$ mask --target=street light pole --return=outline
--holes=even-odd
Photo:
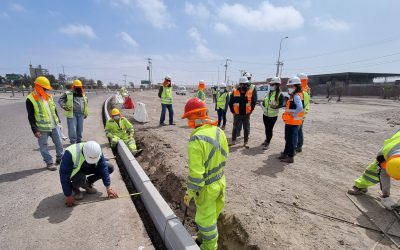
[[[225,80],[224,78],[225,82],[226,84],[227,76],[227,71],[228,65],[228,61],[233,61],[230,59],[226,59],[226,62],[224,66],[225,68]]]
[[[278,55],[277,66],[276,77],[280,76],[279,75],[279,68],[281,64],[280,59],[282,41],[285,39],[289,38],[287,36],[282,38],[281,37],[280,43]]]
[[[148,64],[147,68],[149,72],[149,88],[152,84],[152,64],[151,60],[152,60],[151,58],[147,58],[148,62]]]

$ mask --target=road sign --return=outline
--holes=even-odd
[[[146,80],[141,80],[141,84],[143,85],[144,84],[148,84],[146,85],[150,84],[150,81]]]
[[[18,74],[6,74],[6,79],[9,80],[18,80],[22,78],[22,75]]]

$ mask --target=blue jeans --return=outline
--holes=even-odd
[[[304,120],[303,123],[299,126],[298,133],[298,139],[296,145],[296,149],[298,149],[302,148],[304,140],[303,133],[303,128]]]
[[[83,114],[79,113],[73,113],[73,117],[71,118],[67,118],[68,132],[68,136],[71,144],[80,143],[82,139],[83,124],[84,116]]]
[[[63,152],[63,147],[60,136],[56,128],[55,128],[50,132],[44,132],[40,131],[41,135],[39,139],[38,137],[38,143],[40,148],[40,152],[46,164],[52,164],[53,162],[52,156],[50,154],[48,148],[48,139],[49,135],[51,137],[56,149],[56,159],[61,159]]]
[[[285,128],[285,145],[284,152],[282,152],[290,157],[293,157],[296,148],[298,137],[298,133],[299,125],[287,125],[286,123]]]
[[[218,108],[217,110],[218,116],[218,126],[220,126],[221,122],[222,120],[223,122],[223,126],[227,125],[226,124],[226,111],[223,109]]]
[[[161,104],[162,108],[162,110],[160,118],[160,124],[163,124],[165,119],[166,111],[166,109],[168,109],[169,115],[169,123],[170,125],[173,124],[173,116],[174,114],[172,104]]]

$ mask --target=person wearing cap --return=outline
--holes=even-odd
[[[266,138],[262,145],[264,149],[268,149],[271,140],[273,136],[273,129],[276,122],[279,114],[279,110],[284,104],[284,97],[281,92],[280,87],[281,83],[281,79],[278,77],[274,77],[268,82],[269,86],[269,92],[265,97],[261,106],[263,110],[263,121],[265,129],[265,134]]]
[[[166,126],[165,122],[164,124],[165,119],[166,111],[168,108],[169,116],[169,125],[175,125],[174,121],[173,120],[174,113],[172,103],[172,91],[171,76],[167,75],[164,79],[163,85],[159,88],[158,96],[161,100],[161,105],[162,109],[160,119],[159,125],[162,126]]]
[[[230,111],[232,112],[234,118],[232,134],[232,142],[228,145],[232,146],[236,144],[237,132],[239,127],[243,125],[244,133],[244,142],[243,146],[249,149],[248,142],[250,131],[250,116],[254,109],[257,101],[254,95],[253,91],[250,87],[250,83],[246,77],[239,77],[239,87],[233,90],[230,97],[229,104]]]
[[[102,179],[103,183],[106,188],[106,191],[109,198],[117,198],[118,196],[116,192],[111,187],[110,175],[114,170],[113,164],[106,162],[100,146],[96,141],[89,141],[84,143],[77,143],[67,147],[63,156],[62,159],[59,172],[60,176],[60,180],[64,196],[65,196],[65,204],[68,206],[74,206],[75,200],[79,200],[83,199],[83,194],[80,189],[81,188],[85,189],[88,194],[98,193],[96,189],[92,186],[97,180]]]
[[[301,86],[301,81],[297,76],[293,76],[295,77],[290,78],[287,84],[288,90],[290,97],[286,104],[286,108],[284,114],[283,112],[282,118],[285,123],[285,146],[284,150],[278,158],[283,162],[290,163],[294,163],[294,158],[297,141],[298,131],[300,125],[302,124],[304,116],[304,101],[303,92]]]
[[[388,139],[384,141],[383,146],[379,151],[375,160],[369,165],[361,176],[355,180],[354,185],[352,189],[348,190],[348,193],[352,195],[359,195],[364,194],[368,192],[368,188],[374,186],[379,183],[382,193],[382,204],[386,209],[390,210],[396,206],[400,206],[400,199],[397,204],[390,198],[391,178],[396,180],[400,180],[400,130],[395,133]]]
[[[49,92],[52,88],[48,79],[42,75],[36,78],[34,85],[34,90],[26,97],[26,107],[28,115],[28,119],[34,136],[37,138],[41,154],[48,170],[53,171],[57,169],[54,165],[52,157],[48,149],[48,138],[51,137],[56,149],[56,164],[60,163],[63,152],[63,147],[60,136],[57,129],[57,126],[60,122],[55,104],[52,96]]]
[[[68,136],[71,144],[80,143],[82,140],[83,127],[84,119],[86,119],[88,115],[88,99],[84,92],[83,85],[79,79],[74,80],[70,91],[66,91],[60,98],[58,104],[64,109],[64,113],[67,119],[68,131]]]
[[[304,142],[303,125],[310,108],[310,89],[308,85],[308,76],[304,73],[300,73],[296,76],[298,76],[301,82],[303,96],[304,98],[304,118],[302,123],[299,127],[298,132],[298,137],[296,147],[296,152],[299,153],[303,151],[302,148]]]
[[[222,130],[224,130],[226,125],[226,113],[228,108],[229,100],[229,93],[227,90],[226,85],[225,83],[221,83],[220,88],[217,92],[217,95],[216,100],[217,98],[216,104],[216,108],[218,116],[218,127],[221,127]],[[221,124],[221,120],[222,122],[222,127]]]
[[[205,102],[206,97],[205,92],[205,84],[204,80],[200,80],[198,85],[198,89],[196,93],[195,92],[195,97],[199,99],[204,102]]]

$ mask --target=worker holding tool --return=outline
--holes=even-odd
[[[352,189],[348,190],[348,193],[352,195],[358,195],[367,193],[369,187],[373,186],[379,183],[382,191],[382,204],[385,208],[390,210],[394,207],[400,204],[400,199],[397,205],[390,197],[391,178],[396,180],[400,180],[400,130],[393,135],[388,139],[384,141],[383,147],[378,153],[376,159],[371,163],[360,177],[356,179],[354,185]]]
[[[302,147],[304,142],[303,127],[304,121],[309,111],[310,105],[310,89],[308,86],[308,76],[304,73],[299,73],[297,76],[299,77],[301,81],[302,91],[304,99],[304,118],[302,124],[299,126],[298,133],[296,148],[296,152],[298,153],[302,152]]]
[[[198,85],[198,89],[196,93],[195,92],[195,97],[199,99],[204,102],[205,102],[206,97],[205,90],[205,84],[204,80],[200,80]]]
[[[218,235],[217,222],[219,215],[224,207],[226,187],[224,169],[229,151],[227,140],[223,131],[217,126],[217,122],[210,120],[207,114],[208,110],[204,102],[197,98],[190,98],[185,105],[185,112],[181,119],[187,118],[189,127],[194,129],[190,136],[188,148],[189,174],[186,193],[184,197],[184,202],[186,206],[190,206],[190,201],[194,199],[196,206],[196,212],[195,219],[198,229],[198,238],[195,240],[200,244],[200,248],[214,250],[218,249]]]
[[[105,129],[106,136],[111,140],[111,148],[115,148],[119,140],[123,140],[133,155],[137,154],[138,152],[136,144],[134,137],[134,129],[133,125],[129,121],[129,120],[122,116],[120,112],[116,107],[111,112],[111,118],[106,122]]]
[[[28,115],[28,119],[34,136],[37,138],[41,154],[48,170],[53,171],[57,169],[54,165],[52,157],[49,152],[48,147],[48,137],[51,137],[56,149],[56,162],[57,166],[61,162],[61,158],[63,153],[63,148],[61,139],[57,129],[57,125],[61,127],[55,103],[52,96],[49,92],[52,88],[48,79],[42,75],[36,78],[34,85],[34,90],[26,97],[26,107]]]
[[[90,141],[83,143],[79,143],[71,145],[66,149],[62,159],[59,172],[60,174],[60,179],[63,191],[66,198],[64,203],[68,206],[74,206],[75,200],[79,200],[83,199],[83,194],[80,190],[80,188],[85,189],[87,193],[92,194],[98,191],[92,186],[97,180],[102,179],[109,198],[118,198],[117,193],[111,189],[111,183],[109,175],[113,172],[114,168],[110,163],[106,162],[99,144],[94,141]]]
[[[160,86],[158,94],[159,98],[161,98],[161,103],[162,111],[161,113],[159,125],[162,126],[167,126],[164,122],[166,113],[167,108],[168,109],[169,115],[169,125],[176,125],[173,121],[173,116],[174,114],[172,104],[172,91],[171,76],[167,75],[164,79],[164,82],[162,86]]]
[[[65,111],[65,115],[67,119],[68,129],[68,135],[71,144],[80,143],[82,139],[83,127],[84,119],[86,119],[88,115],[88,99],[84,92],[83,85],[79,79],[74,80],[70,91],[66,91],[59,99],[59,104]]]
[[[228,108],[229,100],[229,93],[227,90],[226,85],[225,83],[221,83],[220,88],[217,92],[217,97],[216,108],[218,116],[218,127],[220,127],[222,121],[222,125],[221,129],[224,130],[226,125],[226,113]]]

